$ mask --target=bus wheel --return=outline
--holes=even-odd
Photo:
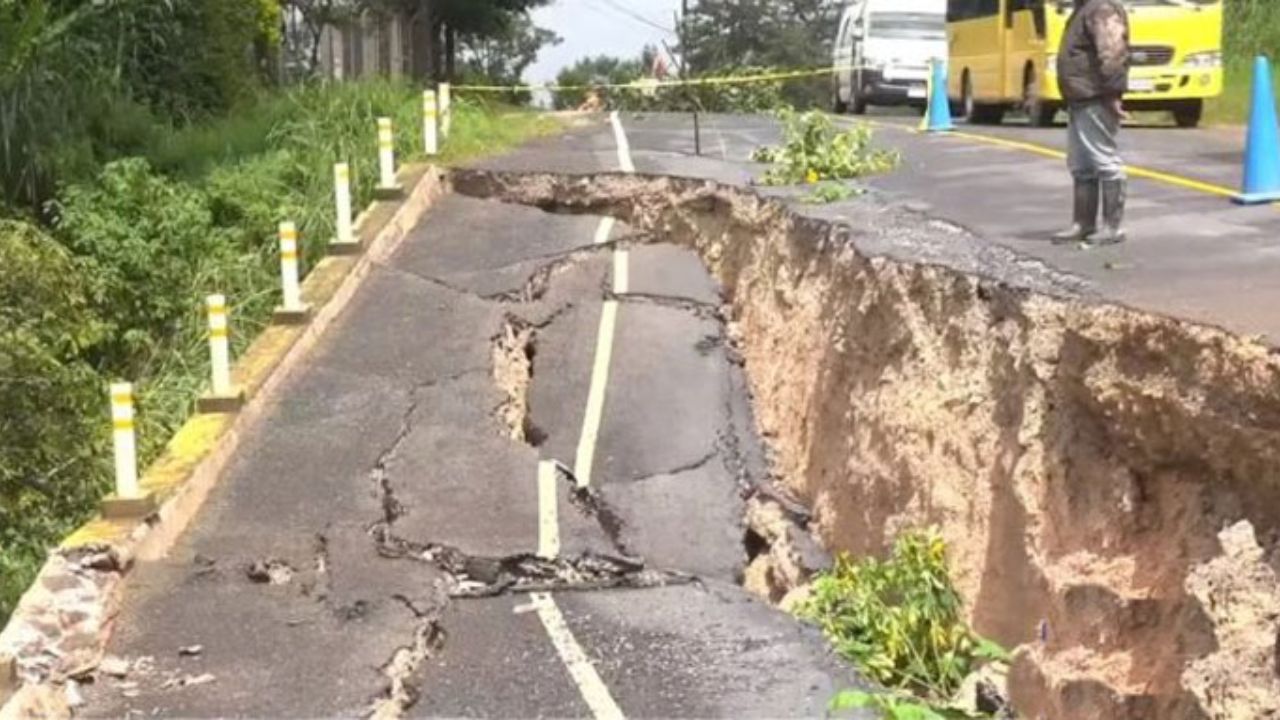
[[[1034,128],[1052,127],[1058,111],[1057,107],[1051,102],[1043,100],[1040,93],[1039,83],[1036,79],[1033,68],[1028,68],[1024,84],[1024,91],[1023,108],[1028,117],[1030,123]]]
[[[1173,116],[1178,127],[1183,128],[1195,128],[1199,126],[1203,118],[1204,104],[1203,100],[1191,100],[1179,102],[1173,110]]]
[[[965,116],[970,124],[998,124],[1002,122],[1005,111],[1004,106],[979,104],[975,100],[971,77],[967,70],[963,76],[962,87],[962,102]]]

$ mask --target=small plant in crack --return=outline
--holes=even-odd
[[[759,148],[752,157],[755,161],[773,164],[761,180],[765,185],[814,185],[824,182],[855,179],[892,170],[900,163],[900,157],[895,151],[878,149],[872,145],[873,131],[868,125],[860,124],[846,130],[838,130],[828,115],[815,111],[799,113],[789,108],[784,108],[777,114],[783,125],[783,144],[778,147]]]
[[[886,711],[889,717],[949,717],[936,710],[934,715],[891,714],[886,703],[905,693],[915,694],[931,707],[948,705],[967,677],[987,663],[1009,661],[1007,651],[975,634],[963,621],[961,600],[949,577],[945,543],[935,531],[908,532],[899,537],[888,560],[839,558],[834,568],[816,578],[812,597],[798,608],[798,615],[819,625],[839,654],[854,662],[873,680],[896,692],[885,698],[866,699],[862,694],[845,695],[841,703],[863,702]],[[905,699],[907,706],[920,703]]]

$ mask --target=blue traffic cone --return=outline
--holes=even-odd
[[[954,130],[948,94],[948,84],[947,65],[944,60],[934,59],[931,63],[931,75],[929,85],[925,130],[929,132],[944,132]]]
[[[1266,57],[1258,56],[1255,61],[1249,126],[1246,146],[1243,190],[1235,199],[1237,203],[1248,205],[1280,201],[1280,125],[1278,121],[1270,63]]]

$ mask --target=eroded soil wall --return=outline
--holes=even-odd
[[[1219,330],[1103,303],[1021,289],[947,267],[863,254],[858,238],[874,229],[803,219],[781,204],[742,190],[700,181],[618,176],[572,177],[459,172],[452,181],[462,193],[542,206],[550,211],[612,213],[658,240],[694,247],[723,286],[737,346],[746,363],[761,433],[770,442],[777,481],[815,511],[815,530],[829,548],[859,554],[882,552],[902,528],[937,524],[951,545],[954,573],[979,631],[1019,650],[1010,692],[1022,716],[1059,718],[1260,718],[1280,715],[1275,653],[1280,596],[1271,563],[1280,517],[1280,359],[1266,347]],[[931,224],[911,213],[883,209],[866,216],[931,232]]]

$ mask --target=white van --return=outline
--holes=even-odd
[[[836,112],[864,113],[868,105],[906,105],[925,106],[930,59],[945,59],[948,55],[946,24],[947,0],[852,0],[841,17],[834,52],[835,78],[833,92],[833,107]]]

